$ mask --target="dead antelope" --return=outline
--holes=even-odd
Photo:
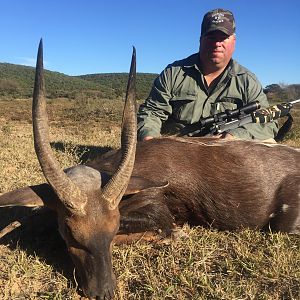
[[[122,157],[116,171],[107,181],[103,182],[101,173],[95,169],[83,165],[70,168],[64,172],[59,166],[53,155],[49,142],[49,132],[45,100],[43,66],[43,51],[41,40],[38,52],[33,100],[33,126],[35,151],[48,184],[35,187],[31,190],[38,195],[50,192],[46,198],[32,197],[27,192],[25,187],[20,196],[14,197],[16,201],[15,205],[33,206],[45,205],[56,211],[60,233],[66,242],[69,252],[80,277],[82,288],[87,297],[91,299],[112,299],[116,281],[112,270],[111,257],[111,243],[118,230],[120,217],[118,205],[127,187],[133,169],[136,144],[136,117],[135,88],[136,66],[135,49],[133,53],[128,83],[125,106],[123,114],[122,135]],[[1,206],[14,205],[9,193],[7,198],[4,194],[0,201]]]
[[[22,188],[0,196],[0,206],[46,206],[56,211],[60,232],[66,243],[81,281],[81,286],[86,296],[92,299],[112,299],[115,286],[115,279],[112,271],[111,258],[111,246],[113,241],[122,242],[131,237],[139,237],[145,232],[152,234],[159,232],[165,235],[170,235],[177,225],[187,224],[209,226],[222,230],[231,230],[244,227],[296,233],[300,233],[300,153],[298,149],[280,145],[272,145],[243,141],[225,141],[201,138],[184,138],[166,137],[136,144],[135,87],[135,52],[133,53],[122,125],[122,145],[121,149],[108,152],[85,165],[81,165],[62,171],[55,160],[50,148],[48,134],[48,125],[45,107],[42,59],[42,45],[40,44],[38,55],[33,107],[34,141],[37,156],[48,183]]]

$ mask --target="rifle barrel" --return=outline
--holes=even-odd
[[[296,100],[290,101],[289,103],[293,105],[299,102],[300,102],[300,99],[298,99]]]

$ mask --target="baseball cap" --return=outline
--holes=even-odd
[[[228,35],[232,35],[235,31],[235,22],[234,17],[231,11],[218,8],[219,9],[215,9],[208,12],[204,15],[201,27],[201,36],[203,36],[212,31],[214,31],[218,30]]]

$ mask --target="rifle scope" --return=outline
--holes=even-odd
[[[214,124],[220,122],[228,122],[232,120],[233,119],[239,119],[248,114],[250,114],[260,108],[260,104],[259,101],[255,101],[247,104],[240,108],[231,110],[227,109],[223,112],[218,113],[208,117],[199,119],[199,122],[203,127],[209,125]]]

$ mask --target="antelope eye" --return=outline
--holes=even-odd
[[[84,241],[83,239],[79,239],[78,234],[74,234],[74,231],[67,225],[65,225],[65,232],[68,245],[73,247],[81,249],[86,250],[86,248],[83,243]]]

